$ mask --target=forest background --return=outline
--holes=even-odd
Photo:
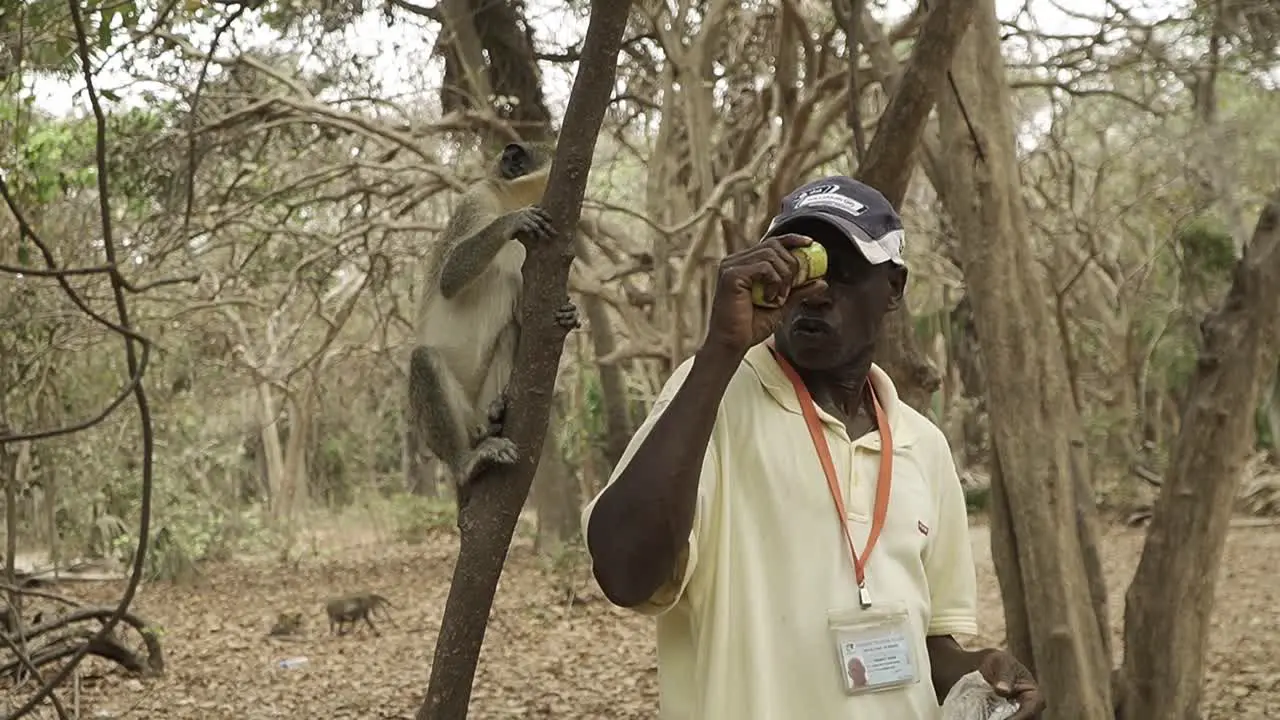
[[[581,210],[568,288],[585,322],[565,343],[543,456],[494,611],[472,705],[477,718],[537,711],[553,717],[651,717],[656,703],[650,626],[604,606],[580,551],[578,509],[601,485],[664,380],[701,340],[719,257],[755,242],[785,191],[824,172],[867,178],[903,208],[911,265],[907,307],[888,328],[882,358],[909,401],[945,429],[969,496],[984,586],[984,640],[1013,648],[1052,689],[1053,718],[1259,717],[1280,704],[1275,587],[1264,562],[1280,541],[1268,518],[1280,515],[1280,387],[1277,383],[1277,221],[1280,4],[1263,0],[1062,3],[935,0],[936,6],[852,1],[731,4],[720,0],[633,3]],[[0,168],[7,211],[0,214],[0,472],[4,492],[5,588],[23,614],[54,612],[30,647],[0,647],[0,663],[40,665],[6,713],[28,699],[71,649],[93,651],[55,695],[100,713],[171,713],[175,703],[197,717],[351,716],[420,699],[457,545],[453,504],[432,463],[417,463],[403,445],[405,378],[422,254],[503,139],[544,137],[562,125],[591,7],[585,2],[286,0],[268,3],[0,1]],[[401,627],[363,645],[305,630],[306,651],[258,639],[272,618],[366,586],[394,599]],[[151,628],[110,665],[79,630],[132,590],[119,581],[135,557],[145,516],[150,542],[130,626]],[[16,589],[58,566],[58,589],[82,607]],[[113,330],[84,309],[147,340],[144,373]],[[311,658],[306,673],[262,670],[291,653]],[[218,691],[253,687],[241,700]]]

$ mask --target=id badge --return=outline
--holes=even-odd
[[[828,623],[845,692],[849,695],[872,693],[906,686],[918,682],[920,678],[913,635],[909,616],[903,604],[881,602],[867,609],[853,608],[828,611]]]

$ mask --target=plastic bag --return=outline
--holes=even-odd
[[[960,678],[949,692],[942,706],[942,720],[1006,720],[1016,713],[1018,708],[1017,704],[996,694],[979,671],[974,671]]]

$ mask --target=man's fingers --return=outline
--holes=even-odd
[[[1018,710],[1008,720],[1031,720],[1045,709],[1046,703],[1037,690],[1031,690],[1018,695],[1016,701],[1018,704]]]
[[[1012,690],[1016,694],[1024,693],[1034,691],[1038,691],[1038,685],[1033,681],[1025,678],[1015,681],[1012,686]]]
[[[804,284],[791,290],[786,303],[788,305],[802,301],[809,297],[816,296],[826,291],[828,287],[825,280],[820,279]]]
[[[726,257],[722,262],[721,267],[727,270],[749,267],[762,261],[766,261],[772,264],[785,276],[793,275],[799,268],[799,261],[781,245],[770,240],[752,248]]]
[[[807,246],[813,242],[812,238],[802,235],[792,233],[788,233],[770,237],[766,242],[770,240],[775,240],[784,248],[789,250],[794,248]]]
[[[787,252],[778,251],[764,254],[763,258],[772,265],[780,278],[789,278],[794,277],[799,268],[799,262]]]
[[[740,287],[749,288],[754,282],[758,281],[765,285],[782,286],[786,284],[782,274],[769,259],[758,259],[754,262],[734,267],[726,273]]]

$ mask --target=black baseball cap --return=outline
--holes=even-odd
[[[781,210],[772,220],[764,237],[774,236],[788,232],[802,220],[821,220],[833,226],[844,234],[870,263],[874,265],[891,262],[904,267],[905,234],[900,216],[887,199],[877,190],[863,183],[846,176],[830,176],[803,185],[782,199]]]

